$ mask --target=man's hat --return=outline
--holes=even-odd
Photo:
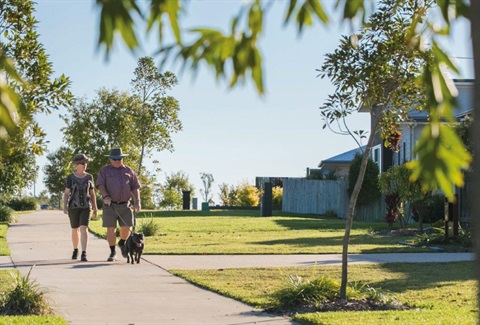
[[[109,155],[106,155],[106,157],[108,157],[112,159],[122,159],[127,156],[129,155],[127,154],[123,154],[121,148],[112,148]]]
[[[77,154],[73,157],[72,162],[73,164],[86,163],[87,163],[93,160],[89,158],[89,157],[82,153],[81,154]]]

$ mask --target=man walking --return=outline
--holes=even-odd
[[[110,159],[110,164],[101,168],[98,175],[96,184],[103,199],[103,211],[102,226],[107,228],[107,240],[111,251],[107,261],[115,261],[117,257],[115,248],[117,220],[121,228],[120,233],[120,239],[118,243],[124,258],[126,258],[125,242],[130,233],[130,229],[133,225],[134,218],[133,211],[130,205],[130,201],[133,196],[134,202],[134,208],[136,212],[140,211],[141,207],[139,190],[141,186],[133,169],[123,164],[123,158],[129,154],[123,154],[121,148],[112,148],[109,155],[105,155]]]

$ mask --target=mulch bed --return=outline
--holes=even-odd
[[[473,247],[467,247],[457,244],[453,243],[432,243],[427,245],[434,251],[454,253],[455,252],[473,252]],[[371,233],[373,234],[371,235],[388,236],[403,237],[407,237],[416,236],[422,233],[417,229],[408,228],[406,229],[397,229],[393,230],[387,229],[380,231]],[[429,233],[431,230],[431,228],[425,228],[423,233]],[[411,246],[416,246],[412,244]],[[426,245],[422,244],[424,246]]]
[[[284,310],[274,307],[265,310],[268,312],[277,314],[290,316],[296,313],[303,313],[326,312],[349,311],[374,311],[397,310],[401,311],[414,309],[414,307],[398,302],[390,304],[381,304],[372,300],[352,300],[344,301],[340,299],[338,299],[325,302],[319,306],[308,305],[298,306],[293,310]]]
[[[404,237],[411,236],[415,236],[421,233],[418,229],[406,228],[408,229],[395,229],[393,230],[387,229],[380,231],[371,233],[374,235],[387,236],[399,236],[401,237],[406,236]]]

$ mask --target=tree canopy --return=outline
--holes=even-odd
[[[46,145],[45,140],[45,134],[33,117],[38,113],[49,113],[53,110],[70,103],[73,97],[69,90],[70,80],[63,75],[54,79],[52,66],[36,31],[37,22],[34,17],[34,8],[31,1],[15,0],[0,1],[0,43],[1,47],[0,56],[0,71],[5,72],[0,82],[0,180],[1,178],[0,191],[5,195],[20,194],[21,191],[35,180],[37,175],[36,156],[43,154]]]

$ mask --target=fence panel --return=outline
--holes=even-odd
[[[339,218],[346,218],[348,210],[349,197],[347,192],[348,186],[348,181],[344,180],[338,180],[334,181],[328,180],[311,180],[304,178],[285,178],[283,185],[282,211],[290,213],[311,214],[324,214],[328,211],[334,211]],[[378,202],[369,206],[361,206],[356,208],[355,219],[360,220],[366,220],[370,221],[383,219],[385,214],[385,207],[382,198]]]

